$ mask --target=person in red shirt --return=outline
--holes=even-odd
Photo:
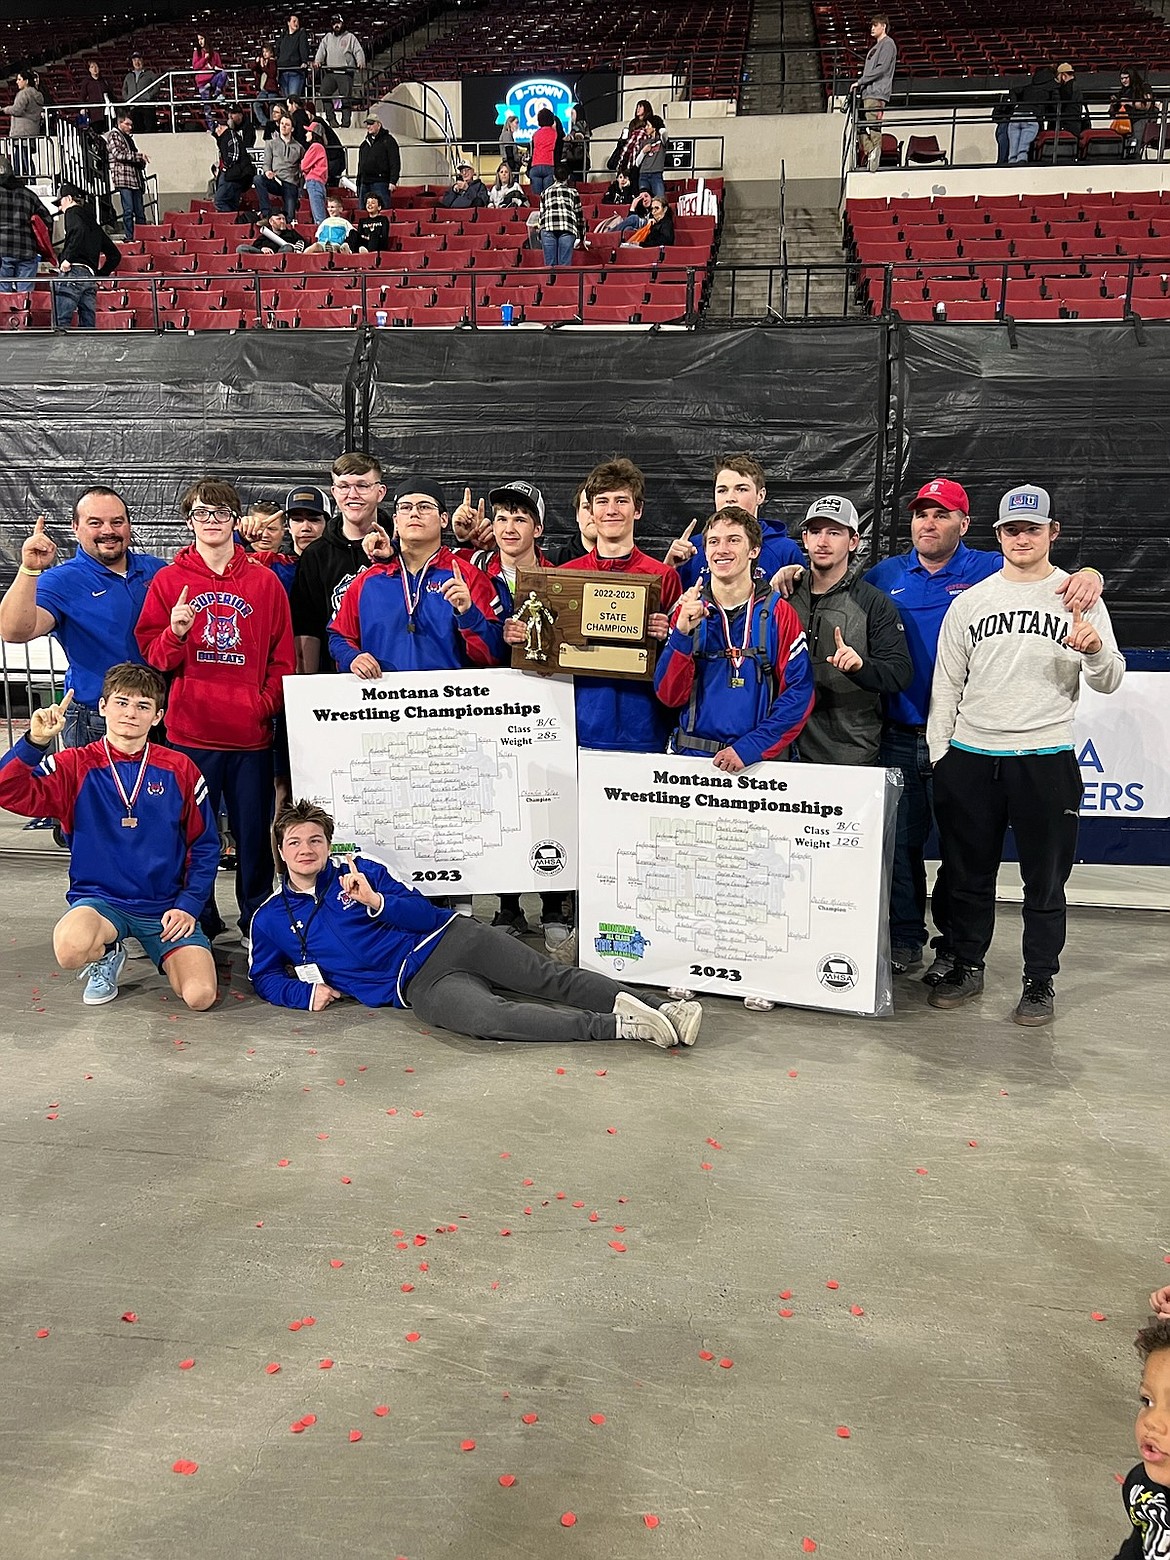
[[[538,197],[554,180],[554,168],[561,160],[561,149],[563,141],[563,131],[553,111],[546,107],[539,111],[537,117],[537,128],[531,140],[531,159],[528,172],[531,189]]]
[[[294,673],[295,661],[288,597],[273,571],[256,566],[233,536],[241,505],[234,486],[206,477],[191,486],[179,503],[195,539],[152,579],[135,634],[145,661],[172,677],[168,707],[168,735],[172,746],[189,755],[206,780],[213,810],[225,805],[237,852],[236,887],[240,928],[246,942],[253,913],[271,892],[273,867],[269,835],[273,814],[273,718],[283,707],[283,677]],[[214,887],[199,920],[209,939],[226,929],[215,903]]]

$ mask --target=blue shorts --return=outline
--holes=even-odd
[[[71,903],[70,909],[89,906],[115,926],[118,939],[123,942],[128,935],[137,938],[156,967],[161,971],[166,957],[180,948],[191,946],[201,947],[211,951],[211,946],[197,919],[193,932],[188,936],[164,943],[161,934],[161,916],[136,914],[115,907],[97,898],[82,898]]]

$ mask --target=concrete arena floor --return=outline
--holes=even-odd
[[[48,932],[61,907],[64,869],[53,859],[0,863],[3,1113],[0,1135],[3,1411],[0,1421],[0,1552],[9,1560],[408,1556],[408,1560],[668,1556],[691,1560],[802,1555],[810,1538],[826,1560],[1094,1560],[1113,1553],[1126,1532],[1115,1477],[1135,1462],[1132,1423],[1138,1374],[1130,1342],[1150,1288],[1167,1279],[1165,920],[1129,912],[1076,912],[1055,1029],[1026,1033],[1005,1020],[1018,989],[1015,912],[1004,912],[988,993],[976,1009],[935,1016],[917,982],[902,982],[897,1020],[865,1023],[791,1011],[763,1017],[711,1000],[700,1046],[677,1057],[629,1042],[578,1049],[486,1045],[346,1004],[317,1018],[268,1009],[249,994],[237,948],[224,1004],[206,1016],[180,1013],[149,966],[132,961],[116,1004],[85,1010],[76,981],[54,975]]]

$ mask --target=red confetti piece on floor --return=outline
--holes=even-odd
[[[289,1159],[281,1159],[277,1162],[279,1167],[283,1168],[289,1166],[291,1162]]]
[[[463,1452],[470,1452],[476,1450],[476,1443],[474,1439],[465,1439],[460,1444],[460,1450]]]
[[[329,1133],[318,1133],[316,1138],[320,1141],[326,1141],[329,1137]]]
[[[777,1314],[783,1318],[791,1318],[794,1314],[793,1310],[789,1309],[780,1309]]]
[[[179,1362],[178,1368],[184,1371],[192,1369],[195,1364],[195,1358],[188,1358]]]
[[[413,1244],[417,1247],[426,1246],[428,1237],[421,1234],[416,1234],[413,1238]]]
[[[347,1185],[352,1184],[352,1178],[348,1175],[340,1177],[341,1184]]]
[[[729,1369],[733,1367],[734,1361],[730,1358],[720,1358],[719,1363],[720,1368]]]
[[[561,1076],[565,1075],[566,1071],[565,1067],[557,1067],[555,1070],[556,1075]]]
[[[396,1116],[398,1112],[397,1108],[388,1108],[385,1113],[392,1116]]]
[[[194,1474],[198,1471],[199,1465],[197,1462],[185,1459],[179,1459],[174,1462],[172,1466],[172,1471],[178,1474],[189,1476]]]
[[[923,1167],[916,1167],[915,1173],[921,1176],[925,1176],[928,1174],[928,1170]]]
[[[865,1314],[863,1308],[858,1305],[853,1304],[850,1309],[852,1315],[856,1317],[862,1316]]]
[[[420,1110],[411,1111],[414,1118],[422,1118],[425,1113]]]
[[[607,1127],[606,1131],[608,1135],[617,1135],[618,1130],[614,1127]]]
[[[503,1228],[499,1230],[500,1237],[509,1237],[512,1232],[510,1228]]]
[[[310,1315],[302,1318],[302,1325],[306,1327],[311,1327],[316,1325],[316,1318]]]
[[[589,1416],[590,1422],[595,1425],[604,1425],[606,1422],[606,1416],[601,1413],[594,1413]]]
[[[331,1370],[334,1365],[333,1359],[327,1357],[320,1360],[318,1368],[321,1370]]]
[[[401,1292],[406,1293],[413,1292],[415,1287],[412,1283],[406,1282],[400,1285]]]
[[[577,1200],[572,1203],[572,1205],[575,1209],[579,1209],[584,1207],[584,1200]]]
[[[506,1473],[499,1476],[498,1481],[501,1487],[510,1488],[516,1484],[518,1478],[513,1474]]]
[[[128,1323],[136,1323],[138,1319],[137,1313],[130,1311],[121,1314],[121,1321]]]
[[[42,1328],[37,1330],[35,1336],[39,1339],[49,1338],[50,1334],[49,1329]]]
[[[527,1206],[522,1209],[523,1214],[527,1216],[531,1216],[533,1212],[532,1206]]]
[[[1006,1090],[1002,1089],[999,1091],[1000,1097],[1008,1097],[1008,1091]]]
[[[511,1155],[510,1151],[502,1151],[499,1155],[499,1159],[510,1159]]]
[[[652,1530],[658,1528],[660,1524],[660,1519],[656,1514],[643,1514],[643,1522],[645,1527]]]
[[[833,1279],[829,1279],[826,1283],[825,1287],[830,1290],[836,1290],[840,1287],[839,1282]]]
[[[531,1178],[525,1178],[521,1184],[526,1187],[530,1187],[534,1185],[534,1180]]]
[[[405,1067],[404,1071],[409,1074],[414,1073],[415,1070],[414,1067]],[[429,1034],[431,1032],[428,1030],[422,1030],[421,1032],[425,1034]]]
[[[789,1070],[788,1075],[791,1078],[797,1078],[798,1074],[797,1070]]]
[[[978,1147],[978,1141],[973,1139],[968,1141],[968,1146],[973,1148]]]
[[[368,1064],[361,1064],[357,1069],[359,1073],[368,1070]]]
[[[307,1427],[303,1421],[297,1421],[290,1424],[289,1428],[291,1433],[296,1434],[302,1434]]]
[[[1124,1474],[1115,1472],[1113,1476],[1115,1482],[1119,1485],[1123,1485],[1126,1477]]]
[[[699,1359],[706,1361],[710,1361],[714,1359],[713,1351],[703,1350],[699,1352]]]
[[[785,1300],[792,1298],[792,1292],[789,1288],[780,1292],[778,1298]]]
[[[713,1169],[713,1165],[709,1162],[701,1162],[700,1168],[704,1171],[709,1171]]]
[[[709,1137],[704,1141],[711,1147],[715,1149],[722,1149],[723,1145],[713,1138]]]
[[[350,1429],[348,1440],[352,1443],[362,1440],[363,1434],[361,1430],[357,1429]]]
[[[617,1241],[610,1241],[608,1244],[610,1248],[620,1253],[626,1252],[627,1248],[624,1243]]]
[[[373,1411],[376,1417],[385,1417],[389,1412],[389,1406],[384,1404],[378,1404]]]
[[[811,1553],[816,1552],[817,1546],[816,1541],[809,1537],[802,1538],[802,1550],[806,1553]]]
[[[600,1216],[599,1212],[593,1210],[588,1217],[589,1221],[594,1223],[599,1222]]]
[[[418,1263],[418,1271],[426,1273],[425,1272],[429,1271],[429,1263],[425,1261]]]
[[[409,1243],[405,1241],[398,1241],[396,1244],[396,1249],[401,1250],[405,1250],[409,1249]]]
[[[600,1069],[595,1071],[595,1075],[599,1077],[603,1077],[607,1076],[607,1069]]]
[[[85,1081],[93,1081],[95,1075],[89,1074],[85,1074],[84,1077]]]
[[[345,1266],[344,1260],[340,1259],[330,1259],[330,1266],[334,1269],[339,1269]]]
[[[406,1341],[413,1343],[419,1341],[421,1337],[420,1332],[408,1332],[405,1336]]]
[[[577,1521],[576,1514],[571,1511],[565,1511],[560,1518],[561,1525],[566,1528],[574,1526]]]
[[[616,1225],[612,1226],[615,1233],[624,1233],[627,1228],[623,1225]]]
[[[59,1112],[50,1112],[46,1114],[45,1119],[50,1120],[55,1120],[59,1118]]]
[[[346,1079],[340,1078],[335,1080],[337,1087],[344,1087],[346,1083]]]
[[[628,1197],[624,1196],[619,1196],[617,1200],[618,1204],[621,1205],[628,1203]]]
[[[306,1413],[302,1418],[301,1422],[309,1428],[317,1423],[317,1415],[310,1413]]]
[[[1170,1264],[1170,1254],[1166,1254],[1163,1259],[1164,1263]]]
[[[1103,1313],[1097,1311],[1091,1312],[1091,1319],[1095,1322],[1102,1322],[1107,1320],[1107,1316]]]
[[[281,1368],[280,1364],[275,1362],[270,1362],[265,1367],[265,1372],[270,1375],[272,1375],[280,1372]]]
[[[568,1194],[563,1191],[558,1191],[555,1195],[557,1200],[565,1200]]]
[[[838,1438],[847,1439],[851,1437],[851,1432],[848,1426],[841,1425],[836,1427],[835,1433]]]

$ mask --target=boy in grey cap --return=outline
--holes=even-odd
[[[1022,1026],[1044,1025],[1054,1018],[1053,982],[1066,934],[1065,885],[1074,861],[1082,787],[1072,734],[1082,676],[1098,692],[1111,693],[1121,684],[1125,667],[1104,604],[1069,610],[1054,590],[1069,576],[1050,562],[1050,550],[1060,531],[1046,489],[1022,484],[1003,496],[995,528],[1004,556],[1003,570],[957,595],[942,622],[927,730],[937,823],[948,892],[954,967],[931,991],[929,1004],[942,1010],[960,1006],[983,993],[985,956],[994,930],[996,877],[1009,824],[1015,836],[1023,885],[1023,993],[1011,1017]]]

